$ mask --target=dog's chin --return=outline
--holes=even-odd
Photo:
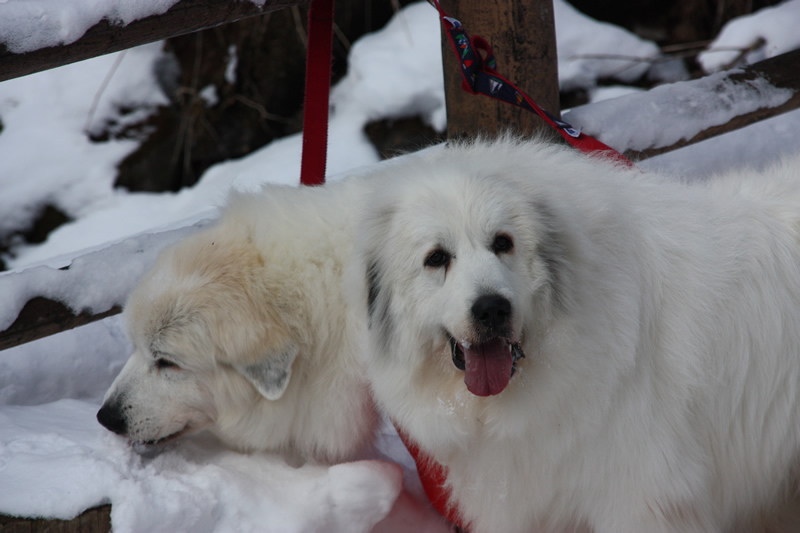
[[[499,394],[505,390],[516,371],[518,361],[525,356],[519,340],[513,340],[503,337],[494,337],[481,342],[473,343],[465,340],[457,341],[453,335],[447,333],[451,351],[451,357],[454,365],[460,370],[465,372],[465,383],[469,391],[478,396],[491,396]]]
[[[157,439],[147,440],[130,439],[130,443],[134,450],[141,455],[146,455],[158,451],[166,444],[175,440],[182,436],[194,431],[188,426],[184,427],[184,428],[166,436]]]

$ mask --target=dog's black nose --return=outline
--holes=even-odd
[[[506,325],[511,315],[511,304],[505,297],[495,294],[481,296],[477,299],[472,306],[471,311],[474,318],[478,323],[491,330]]]
[[[104,404],[98,412],[97,415],[97,419],[99,423],[109,430],[120,435],[124,435],[127,431],[127,424],[121,410],[117,404]]]

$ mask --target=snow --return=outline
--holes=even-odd
[[[266,454],[245,455],[225,450],[208,435],[189,438],[152,456],[134,454],[128,446],[110,433],[97,431],[94,404],[68,399],[62,399],[49,404],[29,407],[7,406],[0,413],[4,444],[0,449],[0,468],[5,489],[2,493],[3,508],[22,516],[74,516],[89,507],[112,501],[112,521],[115,532],[236,531],[296,531],[367,532],[389,513],[402,488],[402,468],[386,461],[361,461],[328,467],[308,465],[296,469]],[[42,426],[48,428],[46,435],[41,433]]]
[[[419,115],[437,130],[444,131],[446,123],[439,22],[436,12],[426,3],[411,4],[390,21],[385,28],[373,34],[365,36],[354,43],[350,51],[347,76],[332,91],[331,100],[335,116],[345,114],[360,117],[364,124],[371,120]]]
[[[21,53],[46,47],[72,43],[80,38],[90,28],[105,18],[115,25],[124,25],[151,15],[163,14],[179,0],[71,0],[67,2],[56,0],[1,0],[0,5],[0,44],[4,44],[12,52]]]
[[[763,60],[795,49],[800,48],[800,33],[797,28],[800,23],[800,0],[788,0],[778,5],[764,8],[751,15],[743,16],[728,22],[706,51],[700,54],[698,60],[705,72],[713,72],[725,68],[735,62],[741,51],[756,45],[760,39],[762,44],[746,54],[744,59],[747,64]]]
[[[447,531],[423,502],[411,459],[391,426],[384,424],[373,451],[358,462],[332,466],[306,465],[297,469],[268,454],[243,455],[226,450],[206,434],[168,444],[158,452],[136,450],[98,425],[94,417],[104,394],[131,351],[119,316],[0,352],[0,514],[70,518],[92,506],[111,502],[114,531],[258,531],[288,533],[311,531]],[[113,189],[116,164],[139,145],[136,139],[91,142],[85,132],[108,120],[129,121],[119,110],[128,106],[146,112],[165,102],[153,73],[162,58],[159,45],[149,45],[0,84],[0,235],[29,225],[36,211],[51,202],[75,220],[58,228],[42,245],[15,246],[8,262],[17,271],[0,274],[0,330],[12,322],[23,302],[37,294],[66,300],[73,308],[100,311],[119,305],[161,248],[208,223],[231,189],[253,190],[265,182],[298,183],[302,136],[283,138],[246,157],[212,166],[195,186],[176,193],[133,193]],[[560,0],[554,0],[562,86],[589,88],[594,103],[566,115],[577,125],[602,131],[602,139],[613,146],[668,144],[754,106],[779,105],[788,95],[760,82],[733,86],[721,74],[693,84],[666,85],[649,92],[656,108],[648,119],[630,115],[631,101],[648,95],[628,86],[597,88],[598,78],[616,78],[621,85],[643,75],[671,82],[686,74],[674,64],[645,62],[659,53],[654,45],[616,27],[589,19]],[[379,164],[377,153],[364,136],[363,127],[371,120],[418,114],[440,131],[445,123],[438,22],[431,6],[421,2],[404,8],[384,29],[353,44],[348,74],[333,91],[327,179],[335,180],[359,167]],[[65,39],[102,17],[123,21],[168,8],[172,2],[103,0],[0,0],[0,41],[22,50],[46,39]],[[681,176],[698,178],[733,165],[764,165],[795,147],[800,131],[800,110],[640,163]],[[735,31],[724,46],[747,46],[756,33],[781,50],[791,45],[770,17],[798,20],[794,0],[731,23]],[[658,129],[659,116],[683,115],[682,126]],[[592,59],[587,55],[628,56],[624,59]],[[669,100],[683,102],[675,108],[662,105]],[[235,49],[230,51],[229,65],[236,65]]]
[[[650,66],[648,60],[656,58],[659,54],[659,49],[654,43],[642,39],[622,28],[606,23],[599,22],[584,15],[562,0],[554,0],[553,4],[554,10],[558,56],[559,84],[562,90],[593,87],[598,78],[614,78],[626,82],[633,82],[647,72]]]
[[[640,93],[598,102],[590,106],[584,106],[563,114],[565,120],[589,132],[601,132],[599,139],[610,146],[636,150],[669,146],[682,139],[690,139],[699,132],[711,126],[724,124],[737,116],[763,108],[776,107],[788,101],[793,96],[793,90],[773,87],[766,79],[734,81],[730,79],[727,72],[721,72],[690,82],[681,82],[658,86],[645,93]],[[654,121],[644,120],[642,116],[631,115],[631,110],[641,110],[649,107],[648,114],[654,118],[660,116],[670,117],[671,128],[658,128]],[[648,102],[649,106],[641,105]]]
[[[617,98],[631,94],[643,92],[646,90],[636,87],[620,85],[611,86],[595,87],[589,93],[589,102],[594,103],[606,100]]]
[[[78,218],[114,201],[113,183],[117,164],[138,146],[139,142],[129,139],[97,143],[90,140],[85,131],[93,108],[95,121],[100,122],[101,118],[123,120],[118,111],[121,107],[138,108],[145,111],[168,101],[159,90],[153,72],[153,66],[160,54],[160,45],[155,43],[116,54],[103,56],[58,69],[0,83],[0,119],[2,126],[0,137],[0,154],[15,154],[0,158],[0,214],[0,235],[26,228],[40,208],[50,202],[71,217]],[[120,57],[119,67],[95,105],[95,99],[106,75]],[[47,150],[47,157],[42,157],[42,150]],[[3,8],[0,3],[0,21]]]
[[[7,304],[0,309],[0,331],[13,324],[17,309],[34,296],[41,295],[60,301],[69,302],[71,308],[78,312],[85,310],[95,313],[106,311],[115,305],[123,305],[127,295],[144,272],[144,267],[152,264],[161,249],[203,226],[205,222],[198,222],[195,226],[162,232],[141,235],[127,239],[117,245],[82,255],[71,260],[68,268],[55,269],[45,265],[36,266],[14,275],[0,275],[0,289]],[[53,258],[50,263],[58,262],[59,258]]]
[[[119,315],[65,333],[44,338],[25,346],[0,352],[0,413],[5,412],[5,406],[21,406],[45,404],[66,398],[86,401],[93,405],[101,399],[109,385],[120,371],[128,353],[129,347]],[[6,435],[5,426],[0,423],[0,435]],[[5,438],[0,436],[0,443],[6,444]],[[0,504],[0,513],[4,508]]]
[[[768,120],[758,122],[747,127],[714,137],[687,147],[651,158],[638,164],[643,168],[659,171],[692,179],[700,179],[724,171],[730,167],[746,165],[758,169],[762,169],[784,156],[798,151],[798,144],[792,140],[800,139],[800,110],[795,110]]]

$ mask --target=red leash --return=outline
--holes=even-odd
[[[470,38],[460,21],[448,16],[437,0],[428,0],[438,11],[445,32],[461,66],[462,80],[462,88],[472,94],[482,94],[537,114],[541,118],[554,129],[572,146],[585,153],[598,153],[627,165],[633,165],[630,161],[617,151],[594,138],[583,133],[566,122],[558,119],[535,103],[529,96],[496,70],[496,61],[489,43],[480,36]]]
[[[300,182],[304,185],[322,185],[325,179],[328,133],[329,99],[331,80],[332,43],[333,27],[334,0],[312,0],[308,17],[308,33],[303,131],[301,175]]]
[[[426,496],[437,511],[450,522],[458,526],[465,531],[467,530],[462,523],[462,519],[456,506],[450,503],[450,491],[445,485],[447,477],[447,471],[443,466],[429,458],[418,446],[397,424],[393,423],[401,440],[414,460],[421,483]]]

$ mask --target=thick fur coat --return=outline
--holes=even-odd
[[[423,152],[377,172],[380,181],[364,204],[352,274],[354,297],[369,313],[369,375],[377,402],[426,454],[447,468],[452,501],[472,533],[584,530],[605,533],[800,531],[796,516],[800,441],[800,158],[789,159],[763,172],[739,171],[690,185],[586,156],[564,146],[505,138],[498,141],[467,143]]]

